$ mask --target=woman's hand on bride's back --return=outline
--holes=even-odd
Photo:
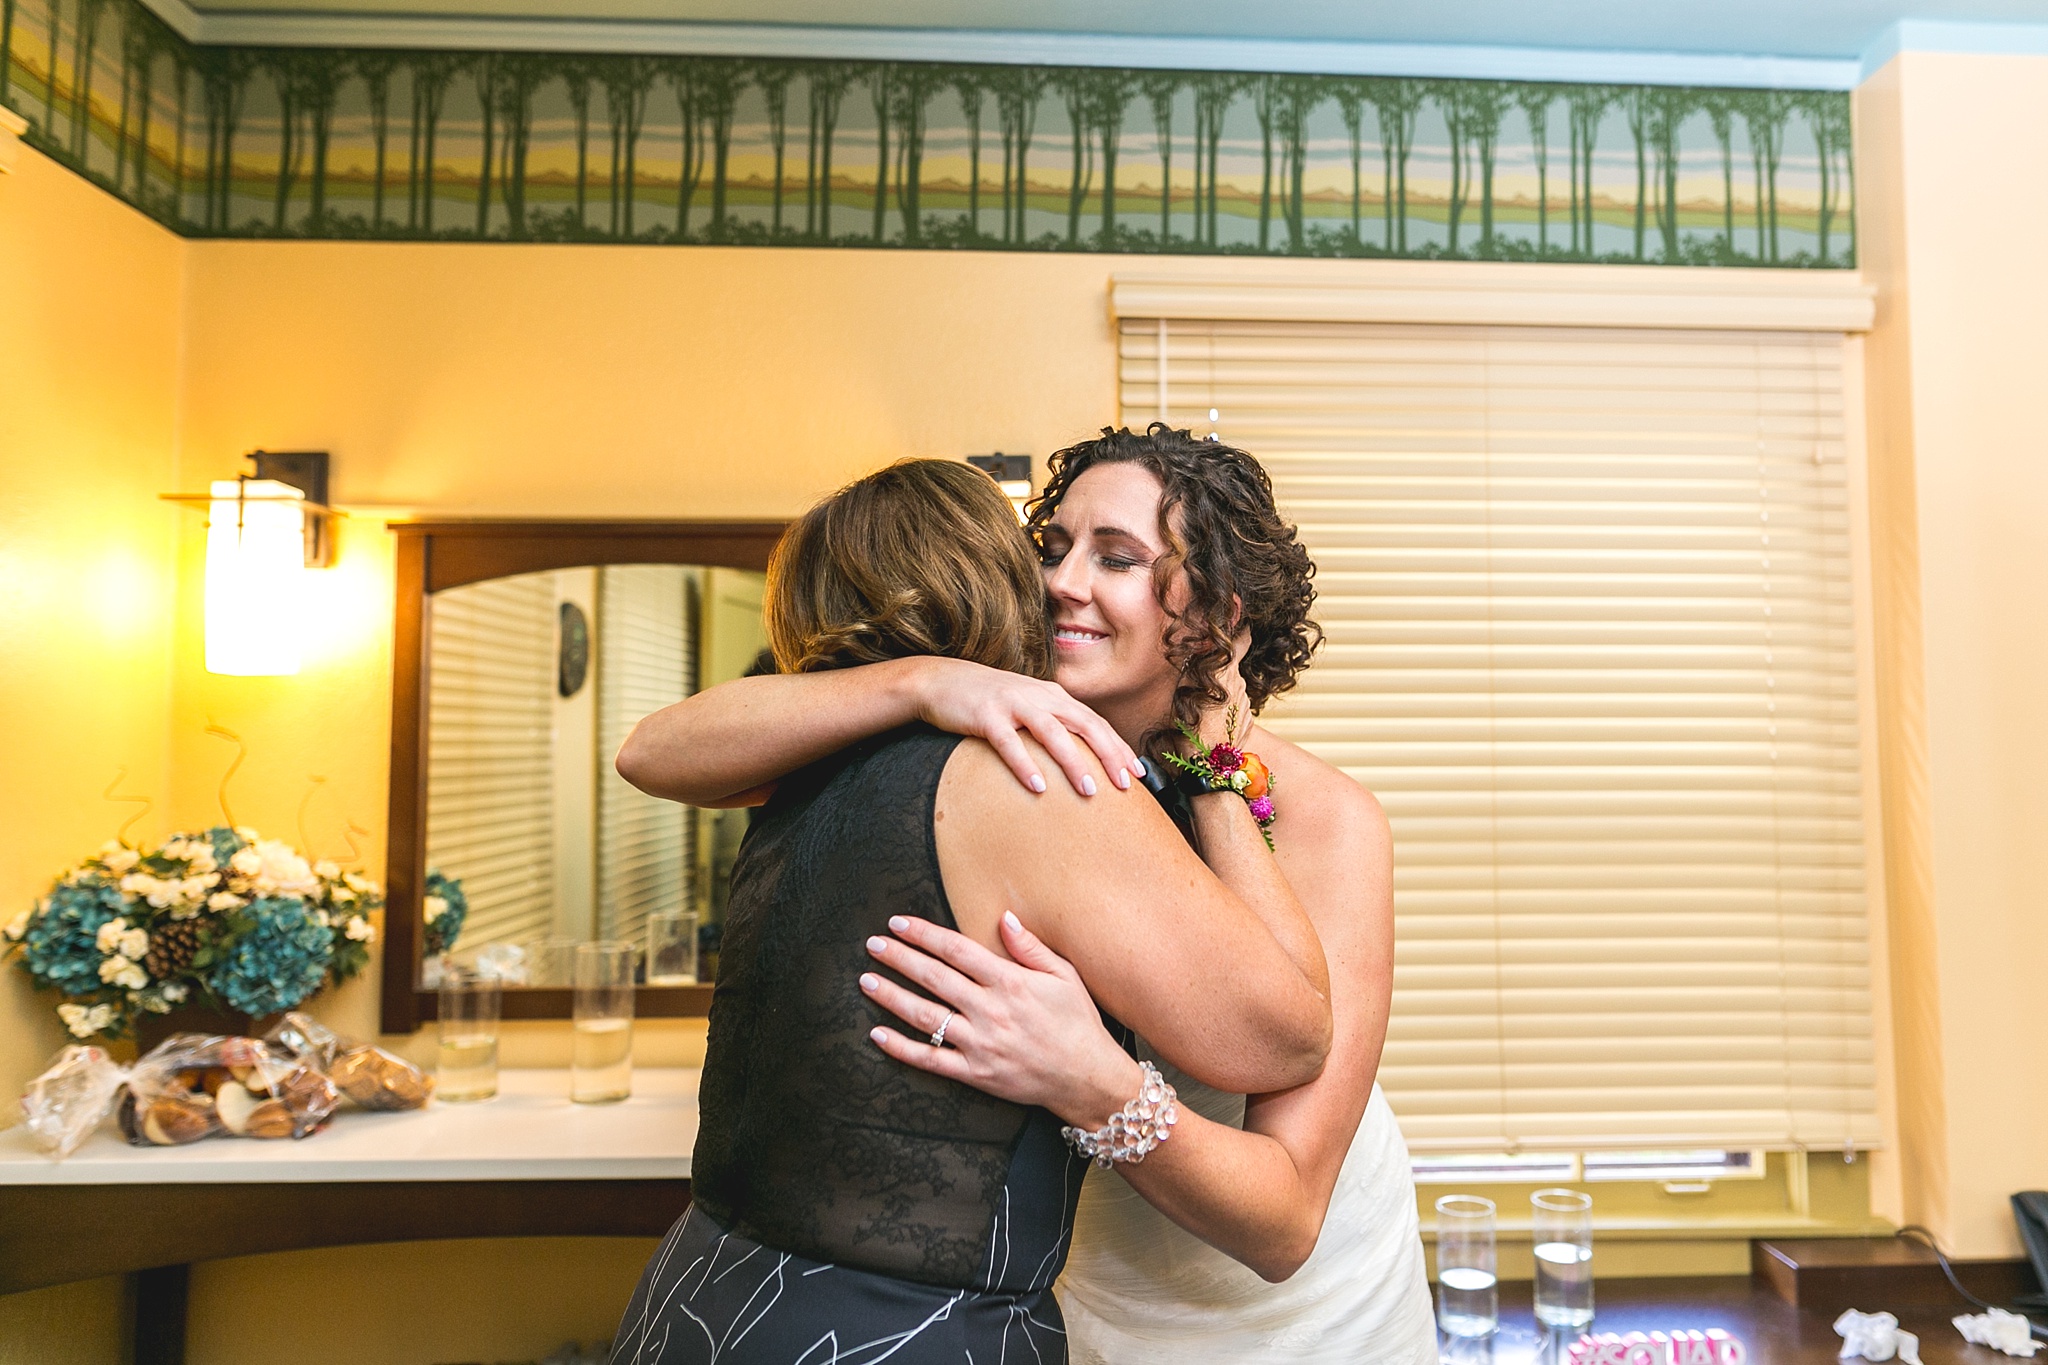
[[[1098,1008],[1074,968],[1008,915],[1000,932],[1014,960],[1006,959],[961,934],[921,919],[898,917],[890,922],[896,937],[869,939],[871,956],[929,993],[936,999],[910,992],[877,972],[862,975],[861,986],[869,998],[905,1022],[915,1038],[885,1027],[872,1030],[871,1039],[893,1058],[1016,1103],[1043,1106],[1076,1127],[1098,1128],[1138,1091],[1139,1068],[1104,1028]],[[927,1040],[944,1022],[944,1047]]]
[[[1018,735],[1029,732],[1058,764],[1077,793],[1093,796],[1097,778],[1086,751],[1092,750],[1103,771],[1122,789],[1140,772],[1136,754],[1100,715],[1068,694],[1059,684],[963,660],[933,656],[920,660],[912,688],[918,718],[943,731],[981,738],[992,746],[1018,780],[1032,791],[1044,792],[1046,780]]]

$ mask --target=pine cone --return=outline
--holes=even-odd
[[[163,981],[176,978],[188,969],[201,944],[201,931],[197,919],[168,921],[158,926],[150,936],[150,945],[144,960],[145,969],[152,980]]]

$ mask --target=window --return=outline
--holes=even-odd
[[[1396,838],[1397,961],[1392,1026],[1380,1076],[1415,1153],[1585,1153],[1585,1178],[1643,1179],[1749,1149],[1869,1145],[1875,1137],[1858,714],[1843,441],[1843,344],[1840,332],[1186,320],[1127,316],[1120,324],[1123,418],[1136,427],[1158,417],[1241,444],[1261,458],[1320,568],[1318,614],[1329,640],[1298,691],[1268,713],[1273,727],[1353,774],[1381,797]],[[1462,1158],[1513,1179],[1518,1157]]]

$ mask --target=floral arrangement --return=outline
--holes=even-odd
[[[468,910],[468,902],[460,880],[447,877],[437,869],[430,868],[424,883],[423,911],[425,956],[432,957],[452,950],[464,924]]]
[[[343,982],[364,969],[375,932],[368,915],[384,902],[378,884],[327,861],[310,862],[287,844],[262,838],[248,828],[220,826],[196,833],[177,833],[147,852],[114,842],[59,877],[45,898],[0,929],[0,951],[15,953],[36,985],[64,995],[57,1013],[73,1036],[118,1038],[131,1032],[139,1015],[167,1013],[197,996],[216,1007],[260,1017],[292,1009],[325,985]]]
[[[1241,747],[1238,736],[1239,709],[1233,705],[1226,713],[1226,739],[1217,745],[1205,747],[1195,729],[1176,721],[1176,727],[1193,752],[1193,757],[1166,751],[1161,757],[1211,791],[1231,791],[1244,799],[1270,851],[1274,846],[1270,830],[1278,814],[1272,795],[1277,780],[1258,755]]]

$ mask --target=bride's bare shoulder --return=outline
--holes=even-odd
[[[1391,836],[1384,812],[1373,792],[1342,770],[1293,743],[1261,728],[1254,746],[1278,778],[1274,796],[1281,817],[1275,835],[1285,826],[1291,842],[1356,858],[1361,852],[1369,856],[1391,848]]]

